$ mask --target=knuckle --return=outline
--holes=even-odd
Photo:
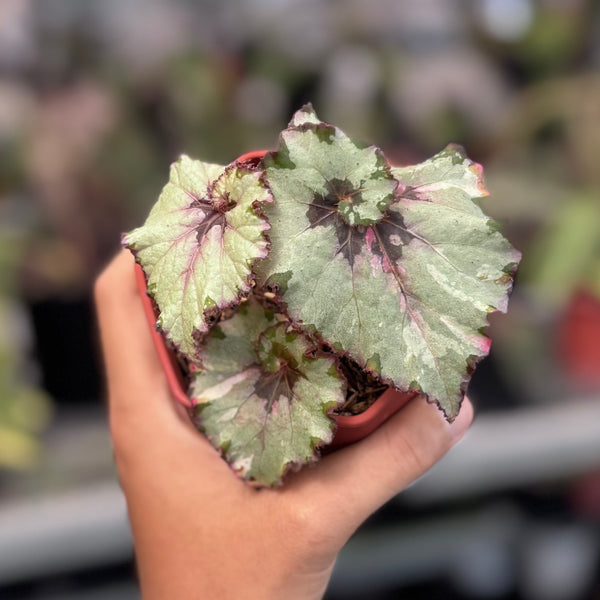
[[[286,514],[286,519],[289,527],[295,538],[312,537],[315,524],[316,516],[311,504],[295,502],[291,503]]]
[[[408,435],[394,436],[388,430],[386,438],[388,454],[397,470],[401,472],[406,471],[410,468],[415,468],[422,473],[429,468],[428,462],[424,454],[423,448],[421,444],[417,445],[412,441]]]
[[[286,529],[290,532],[289,540],[297,550],[302,551],[321,545],[324,541],[324,529],[322,525],[320,513],[311,501],[290,502],[285,515],[286,523]]]
[[[333,527],[331,522],[326,521],[322,510],[318,509],[314,502],[298,502],[290,504],[285,517],[286,521],[284,528],[287,534],[283,542],[286,547],[285,555],[293,572],[297,574],[299,569],[311,572],[323,568],[323,565],[329,565],[332,559],[341,548],[343,541],[340,541],[339,527]]]
[[[113,448],[116,458],[123,457],[130,455],[133,447],[134,451],[136,444],[131,441],[135,437],[136,423],[136,419],[127,403],[117,401],[112,394],[109,398],[109,411],[108,418],[110,435],[112,440]]]
[[[115,454],[121,454],[127,445],[127,434],[126,427],[123,426],[121,416],[116,414],[117,411],[112,404],[109,411],[109,430]]]
[[[401,435],[393,435],[392,430],[387,430],[387,452],[398,470],[408,472],[424,473],[446,454],[453,444],[452,436],[447,424],[440,417],[439,423],[427,428],[427,432],[420,432],[420,436],[412,430],[403,431]]]
[[[140,448],[132,438],[131,434],[119,419],[114,418],[111,416],[109,420],[109,425],[112,444],[112,450],[114,463],[122,482],[128,480],[131,474],[139,471],[140,461]]]

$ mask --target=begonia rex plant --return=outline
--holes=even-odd
[[[380,149],[355,143],[338,128],[320,121],[309,104],[298,111],[280,137],[279,148],[260,159],[235,161],[227,166],[205,163],[183,156],[171,167],[170,178],[144,225],[125,235],[123,240],[145,272],[148,293],[157,305],[157,326],[187,369],[193,420],[240,476],[259,485],[277,485],[286,471],[317,459],[321,448],[331,442],[335,426],[334,414],[357,389],[373,391],[389,385],[403,391],[417,391],[439,407],[449,421],[457,417],[474,365],[488,353],[490,341],[484,332],[489,312],[506,309],[513,276],[520,257],[474,200],[486,195],[481,167],[468,159],[459,147],[451,145],[424,163],[408,167],[391,167]]]

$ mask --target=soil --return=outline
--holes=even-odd
[[[347,386],[346,401],[334,413],[343,416],[349,416],[361,414],[371,406],[388,387],[375,377],[369,373],[362,370],[358,364],[348,357],[344,356],[339,359],[338,367],[347,381]]]

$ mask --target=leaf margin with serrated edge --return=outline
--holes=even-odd
[[[301,332],[289,328],[291,323],[277,322],[271,312],[261,307],[251,296],[231,318],[215,326],[205,341],[205,369],[194,373],[190,388],[194,422],[240,477],[254,485],[272,487],[280,485],[286,474],[318,459],[321,447],[331,442],[335,429],[335,422],[330,413],[343,402],[345,395],[343,379],[335,367],[335,359],[331,357],[308,355],[316,344]],[[268,385],[269,371],[258,357],[259,352],[266,352],[268,357],[278,360],[277,353],[269,354],[265,336],[275,337],[283,335],[286,348],[298,362],[296,367],[299,374],[291,389],[298,397],[279,396],[275,410],[260,406],[267,400],[257,392],[257,385]],[[263,431],[266,437],[262,454],[252,450],[255,439]],[[290,432],[289,440],[277,426],[289,416]],[[264,412],[263,430],[257,425],[256,413],[261,419]]]
[[[463,191],[469,198],[463,199],[496,238],[507,260],[495,268],[502,291],[494,299],[495,306],[488,301],[470,337],[470,349],[463,358],[458,357],[462,365],[454,377],[455,395],[435,393],[415,377],[405,377],[403,381],[396,373],[390,374],[386,367],[381,368],[381,362],[389,361],[390,352],[370,352],[358,353],[349,341],[340,342],[340,335],[332,335],[323,324],[328,322],[317,314],[319,310],[323,313],[325,309],[318,307],[307,317],[306,306],[312,299],[304,298],[297,302],[292,302],[294,293],[302,297],[301,282],[317,279],[327,265],[321,264],[311,272],[309,267],[310,255],[304,249],[318,247],[314,254],[327,254],[328,248],[335,247],[335,240],[330,239],[323,241],[306,237],[300,249],[291,248],[289,241],[306,233],[306,219],[302,220],[302,210],[297,207],[293,219],[298,226],[296,230],[283,232],[281,214],[291,206],[293,201],[287,201],[281,192],[286,186],[301,198],[301,186],[294,188],[294,182],[285,181],[285,185],[274,176],[279,153],[284,149],[284,154],[280,164],[281,169],[289,168],[289,148],[282,132],[279,150],[268,155],[265,160],[265,169],[275,200],[274,204],[267,208],[266,213],[272,225],[270,256],[257,266],[257,272],[262,283],[271,284],[280,292],[282,302],[295,322],[314,333],[319,332],[325,342],[342,352],[346,352],[365,368],[381,375],[382,379],[402,391],[413,390],[424,392],[430,401],[436,402],[450,422],[458,414],[470,375],[475,365],[489,350],[489,339],[482,331],[488,325],[487,314],[496,310],[506,311],[507,298],[512,286],[512,280],[520,255],[499,233],[491,230],[492,222],[481,210],[474,200],[487,194],[483,184],[481,167],[471,161],[454,146],[450,146],[419,166],[391,169],[402,188],[388,207],[389,212],[402,200],[402,193],[405,188],[401,178],[406,179],[407,173],[416,171],[446,156],[458,161],[472,177],[471,186]],[[306,122],[305,115],[296,114],[287,131],[291,129],[306,131],[315,127],[313,116]],[[343,288],[344,280],[353,279],[354,267],[337,278],[339,284],[330,285],[332,299],[337,296],[336,308],[340,306],[339,290]],[[298,270],[302,276],[294,277],[294,270],[285,255],[299,253]],[[459,181],[450,182],[450,187],[456,188],[455,193],[462,193]],[[457,335],[456,326],[444,324],[449,330]],[[429,350],[434,362],[438,360],[433,351]],[[280,240],[286,238],[285,253]],[[283,289],[278,283],[285,278]],[[285,207],[277,212],[283,201]],[[298,164],[292,163],[294,169],[298,169]],[[372,225],[373,231],[380,223]],[[276,262],[276,268],[270,268]],[[338,321],[346,321],[340,317]]]
[[[254,277],[252,270],[254,263],[268,254],[269,246],[268,230],[270,226],[262,211],[265,204],[273,200],[263,177],[264,172],[245,163],[234,162],[226,166],[202,162],[183,155],[171,165],[169,181],[164,187],[157,201],[143,225],[123,235],[122,242],[133,254],[145,273],[148,293],[157,304],[159,314],[156,325],[174,348],[193,361],[201,362],[201,339],[210,329],[212,323],[211,308],[216,312],[236,306],[250,292]],[[206,291],[202,306],[186,297],[188,284],[186,273],[190,274],[197,293],[198,286],[223,286],[219,278],[200,273],[197,267],[197,257],[190,263],[184,259],[196,252],[201,255],[204,246],[226,247],[234,244],[237,238],[238,247],[247,241],[248,255],[230,259],[235,273],[231,278],[229,293],[215,300]],[[233,205],[222,214],[222,225],[208,227],[198,244],[198,230],[203,224],[202,220],[212,210],[216,215],[215,202],[220,201],[216,191],[226,179],[232,180],[232,189],[237,182],[241,187],[241,196],[230,200]],[[230,224],[234,218],[245,232],[254,226],[255,235],[252,241],[245,238]],[[174,238],[189,246],[188,251],[181,251],[182,256],[171,256]],[[165,213],[171,216],[180,213],[168,226],[178,229],[180,235],[174,235],[172,230],[165,233]],[[244,178],[249,187],[255,183],[256,195],[252,195],[241,183]],[[169,247],[162,254],[156,249],[160,244]],[[187,305],[192,318],[183,316]],[[172,300],[173,293],[179,293],[181,297]],[[183,293],[178,289],[182,279]],[[223,191],[230,194],[226,184]]]

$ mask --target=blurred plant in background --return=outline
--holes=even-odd
[[[556,77],[532,84],[517,96],[511,119],[498,146],[497,172],[492,171],[491,176],[505,198],[516,197],[522,206],[510,205],[503,210],[515,212],[529,238],[524,240],[527,250],[517,293],[518,304],[503,330],[499,344],[506,370],[520,383],[530,401],[551,402],[580,393],[597,392],[600,388],[600,206],[600,183],[597,157],[600,152],[600,73],[592,71],[575,76]]]
[[[8,299],[0,296],[0,449],[0,469],[18,469],[33,467],[40,458],[41,447],[36,437],[48,424],[51,412],[51,405],[48,397],[38,387],[26,382],[14,374],[19,371],[17,363],[20,357],[19,349],[15,347],[15,339],[19,337],[14,330],[15,323],[24,317],[15,313],[16,308]]]
[[[4,169],[0,169],[0,189],[3,193],[0,202],[0,470],[30,468],[38,462],[42,448],[36,437],[48,424],[51,412],[50,398],[35,385],[35,370],[28,359],[32,341],[30,327],[25,314],[16,296],[16,273],[26,243],[27,227],[25,223],[27,219],[22,210],[23,204],[6,194],[11,173]],[[0,135],[0,144],[8,141]]]

